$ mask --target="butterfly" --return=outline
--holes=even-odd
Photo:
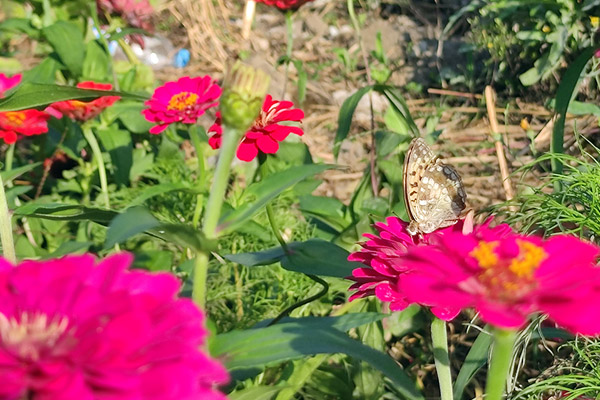
[[[456,223],[466,204],[466,195],[462,181],[457,171],[451,166],[443,163],[422,138],[414,138],[411,143],[405,157],[403,176],[403,182],[405,205],[410,221],[407,231],[412,235],[430,233],[438,229],[450,226]]]

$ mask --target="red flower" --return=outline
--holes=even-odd
[[[15,143],[18,138],[18,134],[29,136],[41,134],[48,131],[47,122],[50,116],[48,114],[32,109],[17,111],[0,112],[0,137],[8,144]],[[18,85],[21,79],[21,75],[17,74],[10,78],[3,74],[0,74],[0,98],[3,97],[4,92]]]
[[[74,120],[83,122],[91,119],[99,115],[102,111],[110,106],[121,98],[118,96],[104,96],[88,102],[85,102],[77,100],[72,100],[57,102],[50,105],[45,111],[57,118],[62,118],[64,115]],[[77,88],[99,90],[112,90],[112,84],[105,84],[88,81],[77,83]]]
[[[18,137],[17,134],[28,136],[37,135],[48,132],[47,121],[51,116],[41,111],[30,109],[29,110],[2,112],[0,112],[0,137],[8,144],[15,143]]]
[[[257,2],[261,2],[269,6],[274,6],[282,10],[295,10],[304,4],[313,0],[257,0]]]
[[[304,116],[303,110],[293,108],[293,103],[289,101],[273,101],[271,95],[266,96],[261,112],[250,129],[246,133],[239,146],[237,152],[237,157],[243,161],[251,161],[258,155],[259,151],[266,154],[273,154],[277,152],[279,148],[278,142],[284,141],[291,132],[302,137],[303,131],[300,127],[278,124],[282,122],[300,122]],[[217,118],[214,124],[209,128],[209,132],[214,132],[215,134],[209,138],[209,145],[214,149],[220,148],[222,137],[221,117],[217,112]]]

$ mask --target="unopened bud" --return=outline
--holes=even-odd
[[[237,62],[230,71],[225,81],[223,91],[220,102],[220,111],[222,120],[225,125],[244,131],[251,126],[254,121],[259,114],[269,87],[270,77],[261,70],[256,69],[240,62]]]

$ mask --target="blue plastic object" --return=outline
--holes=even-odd
[[[182,68],[189,64],[190,58],[190,54],[189,50],[185,49],[180,49],[175,55],[173,62],[174,66],[178,68]]]

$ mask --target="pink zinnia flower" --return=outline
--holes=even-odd
[[[274,6],[282,10],[295,10],[304,4],[313,0],[256,0],[269,6]]]
[[[374,295],[381,301],[390,303],[390,310],[395,311],[402,310],[414,302],[399,286],[399,282],[410,269],[405,262],[406,253],[413,247],[435,245],[439,237],[452,232],[473,232],[472,214],[468,214],[467,218],[461,220],[455,225],[420,236],[412,236],[407,231],[408,223],[396,217],[387,217],[386,223],[378,222],[374,225],[379,235],[365,234],[369,241],[360,244],[364,248],[349,255],[348,260],[364,263],[365,267],[358,268],[353,271],[353,276],[348,278],[356,282],[348,289],[357,291],[349,297],[350,301],[367,296]],[[475,228],[476,235],[484,237],[495,237],[504,235],[510,229],[508,225],[502,224],[494,228],[489,228],[490,218],[486,223]],[[434,307],[430,310],[438,317],[445,320],[451,320],[460,312],[460,308],[454,307]]]
[[[213,80],[210,76],[192,78],[188,77],[183,77],[176,81],[170,81],[159,87],[155,90],[151,99],[144,103],[150,108],[141,111],[148,121],[159,124],[150,129],[150,134],[157,134],[163,132],[171,123],[181,122],[187,124],[194,124],[200,116],[204,114],[207,109],[218,105],[218,99],[221,94],[221,89]]]
[[[51,104],[45,111],[59,119],[65,116],[77,121],[84,122],[98,116],[102,111],[110,106],[120,99],[120,96],[103,96],[89,102],[85,102],[77,100],[62,101]],[[77,83],[76,88],[86,89],[101,90],[107,91],[112,89],[112,85],[108,84],[98,83],[90,81]]]
[[[0,136],[8,145],[16,142],[20,135],[30,136],[42,134],[48,132],[47,122],[50,117],[48,114],[34,109],[26,109],[28,110],[0,112]],[[0,73],[0,98],[4,97],[5,92],[15,87],[20,83],[22,76],[20,73],[10,77]]]
[[[0,258],[0,381],[0,399],[110,399],[165,400],[226,399],[213,386],[228,381],[224,368],[200,350],[206,339],[203,313],[188,299],[177,299],[180,282],[169,273],[153,274],[140,270],[128,270],[133,257],[125,253],[111,256],[96,264],[92,255],[70,256],[56,260],[23,262],[15,267]]]
[[[483,237],[472,234],[449,233],[440,237],[435,246],[415,246],[410,249],[404,261],[408,270],[399,282],[400,290],[412,300],[429,306],[455,308],[473,308],[480,313],[481,320],[501,328],[517,329],[524,325],[532,313],[546,313],[553,321],[573,332],[588,335],[600,334],[600,269],[595,264],[600,248],[571,236],[561,235],[545,240],[535,237],[511,233],[502,237]]]
[[[9,90],[15,87],[21,82],[22,76],[21,74],[16,74],[11,77],[9,77],[4,74],[0,73],[0,98],[4,97],[4,93]]]
[[[261,112],[244,136],[237,150],[237,157],[243,161],[251,161],[261,152],[267,154],[273,154],[277,152],[279,148],[278,142],[285,140],[290,133],[302,136],[304,131],[299,127],[282,124],[279,123],[296,122],[300,122],[304,117],[304,112],[300,109],[293,108],[293,103],[289,101],[273,101],[271,95],[266,96]],[[209,139],[209,145],[214,149],[220,148],[222,139],[222,121],[219,113],[217,113],[217,118],[214,124],[209,128],[209,132],[215,132]]]

